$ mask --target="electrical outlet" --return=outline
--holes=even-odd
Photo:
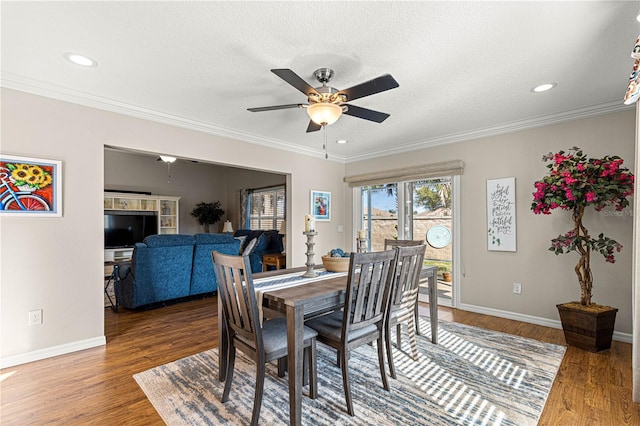
[[[38,310],[31,311],[30,310],[29,315],[28,325],[39,325],[43,323],[43,311],[44,310],[40,309]]]
[[[520,283],[513,283],[513,293],[518,295],[522,294],[522,284]]]

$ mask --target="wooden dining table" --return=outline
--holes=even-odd
[[[271,290],[266,289],[263,285],[263,311],[266,316],[285,314],[287,323],[287,340],[288,348],[287,367],[290,407],[290,425],[301,425],[303,370],[303,327],[305,319],[338,309],[344,305],[347,281],[347,275],[337,273],[335,277],[320,276],[317,280],[308,280],[303,284]],[[437,307],[436,268],[432,267],[425,276],[428,280],[429,301],[436,301],[436,303],[430,303],[430,316],[432,336],[432,342],[437,344]],[[296,268],[253,274],[254,280],[269,277],[277,279],[278,275],[290,274],[299,270],[301,275],[307,269]],[[225,345],[223,333],[221,337],[221,346]],[[415,314],[418,315],[417,304]],[[220,379],[225,380],[221,373]]]

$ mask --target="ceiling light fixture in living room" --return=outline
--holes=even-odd
[[[162,161],[166,163],[167,164],[168,182],[166,183],[170,183],[171,177],[170,171],[170,167],[171,163],[175,162],[177,158],[172,156],[162,155],[160,155],[157,161]]]

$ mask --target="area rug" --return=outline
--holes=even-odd
[[[336,352],[318,343],[318,374],[319,396],[317,400],[308,399],[308,388],[303,388],[302,425],[519,425],[536,425],[565,352],[565,347],[451,322],[440,322],[438,329],[439,345],[431,344],[428,319],[420,318],[420,328],[424,335],[418,337],[419,359],[415,362],[408,354],[408,346],[393,350],[398,379],[390,379],[391,392],[387,392],[382,387],[375,346],[366,345],[352,352],[349,367],[355,418],[347,415],[340,369],[335,364]],[[218,357],[216,348],[137,374],[133,376],[167,425],[196,425],[249,424],[253,405],[255,365],[239,352],[229,402],[219,403],[224,385],[217,380]],[[260,421],[261,425],[288,425],[289,402],[286,378],[278,378],[275,365],[268,365]],[[403,343],[408,340],[404,334]]]

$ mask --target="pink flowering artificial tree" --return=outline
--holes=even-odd
[[[590,251],[600,252],[610,264],[615,262],[614,252],[620,252],[622,245],[601,233],[595,238],[591,237],[582,220],[586,207],[593,206],[597,212],[608,206],[614,206],[618,212],[629,205],[628,197],[634,193],[634,176],[626,167],[622,167],[623,160],[616,156],[606,156],[600,159],[587,158],[580,148],[572,147],[569,153],[562,152],[545,154],[542,159],[550,162],[547,166],[549,172],[545,177],[534,184],[536,190],[533,194],[534,199],[531,208],[535,214],[551,214],[551,210],[559,209],[571,211],[575,228],[551,240],[552,244],[549,249],[557,255],[574,251],[579,253],[580,259],[575,268],[581,288],[581,305],[591,305],[593,279],[590,266]]]

